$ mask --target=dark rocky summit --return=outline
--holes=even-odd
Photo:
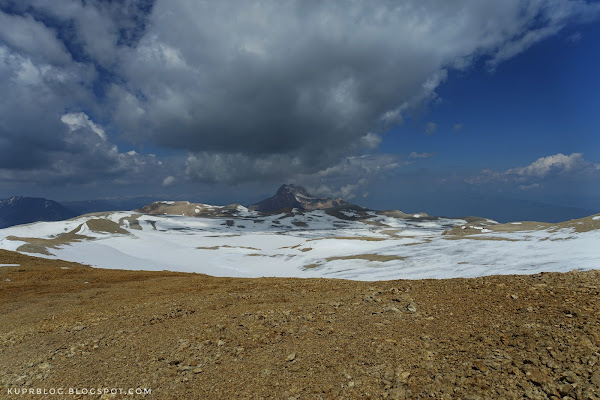
[[[300,210],[308,210],[329,209],[339,207],[353,206],[352,204],[340,198],[336,199],[326,198],[318,198],[310,194],[301,186],[290,184],[285,184],[280,187],[275,195],[252,205],[247,208],[252,211],[271,212],[289,208],[296,208]]]

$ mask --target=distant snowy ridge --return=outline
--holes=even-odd
[[[549,271],[568,271],[574,269],[600,269],[600,215],[558,224],[529,223],[503,225],[484,218],[452,219],[410,215],[399,211],[377,212],[366,210],[331,209],[310,211],[294,209],[279,213],[263,214],[238,205],[214,206],[184,202],[158,202],[150,204],[148,212],[111,212],[92,214],[65,221],[34,223],[0,230],[0,248],[84,263],[99,267],[150,270],[168,270],[203,273],[215,276],[250,277],[272,276],[289,277],[322,277],[369,280],[469,277],[497,274],[525,274]],[[165,215],[166,210],[175,211]]]
[[[145,206],[138,210],[141,213],[152,215],[175,215],[197,217],[235,217],[256,216],[257,212],[251,212],[246,208],[236,203],[223,206],[217,206],[200,203],[191,203],[187,201],[157,201]]]

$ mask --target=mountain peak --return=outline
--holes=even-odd
[[[293,184],[284,184],[279,187],[279,188],[276,194],[277,195],[285,195],[283,194],[290,193],[296,195],[300,195],[304,197],[314,197],[309,194],[307,190],[301,186]]]
[[[287,208],[296,208],[300,210],[309,210],[326,209],[344,206],[351,206],[352,204],[340,199],[322,198],[318,198],[312,195],[304,188],[298,185],[292,184],[285,184],[280,186],[275,195],[260,202],[249,206],[248,209],[252,211],[271,212],[281,210]]]
[[[25,198],[22,196],[12,196],[8,201],[9,205],[10,204],[21,201]]]

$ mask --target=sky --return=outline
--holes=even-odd
[[[22,195],[67,200],[144,196],[219,204],[235,202],[250,204],[270,195],[283,183],[297,183],[319,196],[342,197],[362,206],[448,215],[490,213],[498,208],[517,209],[528,201],[600,211],[600,51],[600,2],[576,0],[492,0],[336,1],[319,2],[295,0],[236,1],[156,0],[0,0],[0,198]]]

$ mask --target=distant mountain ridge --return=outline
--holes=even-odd
[[[283,184],[278,190],[274,196],[270,197],[248,207],[249,211],[272,212],[288,208],[295,208],[308,211],[312,210],[327,209],[345,206],[356,207],[352,204],[340,198],[336,199],[326,198],[318,198],[308,193],[307,190],[300,186],[292,184]]]
[[[290,183],[280,186],[275,195],[245,207],[237,203],[222,206],[184,201],[156,201],[156,197],[117,198],[59,202],[43,198],[16,196],[6,199],[0,199],[0,229],[12,226],[42,221],[57,221],[97,212],[138,210],[138,212],[154,215],[170,214],[200,217],[251,217],[259,214],[268,215],[279,212],[288,213],[294,208],[299,213],[315,210],[324,210],[330,215],[344,219],[361,219],[371,210],[353,204],[342,199],[320,198],[310,194],[305,188]],[[598,213],[598,209],[590,210],[517,200],[505,199],[499,202],[490,197],[479,197],[466,199],[449,195],[447,199],[450,205],[455,204],[454,208],[440,209],[431,198],[419,203],[418,210],[426,210],[433,215],[444,215],[459,218],[468,215],[482,215],[500,222],[521,221],[560,222],[584,217]],[[417,218],[430,218],[426,213],[406,214],[396,209],[376,213],[402,218],[413,216]]]
[[[58,221],[73,218],[85,214],[97,212],[112,211],[119,211],[135,209],[147,204],[150,198],[140,197],[140,198],[108,200],[102,199],[97,200],[60,202],[44,198],[18,196],[14,196],[8,199],[0,199],[0,229],[12,226],[31,223],[41,221]]]
[[[75,212],[52,200],[42,198],[38,198],[18,196],[15,196],[9,199],[0,200],[0,229],[11,226],[30,223],[38,221],[57,221],[71,218],[77,215]]]
[[[132,198],[98,199],[93,200],[71,201],[64,201],[60,203],[67,208],[74,211],[78,215],[80,215],[97,212],[112,211],[126,211],[140,208],[156,200],[154,197],[136,197]]]

